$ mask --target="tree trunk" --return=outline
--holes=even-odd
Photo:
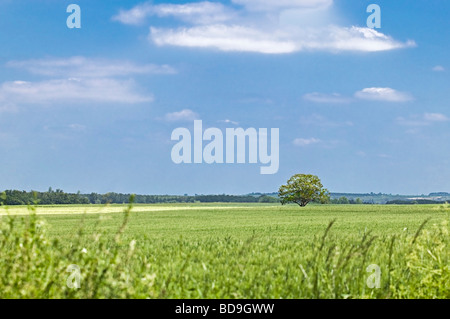
[[[310,202],[308,201],[297,201],[299,202],[295,202],[301,207],[303,207],[308,206],[306,205]]]

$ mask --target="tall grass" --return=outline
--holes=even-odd
[[[245,240],[229,236],[197,240],[180,238],[172,241],[152,240],[151,233],[144,238],[127,235],[127,225],[132,213],[132,203],[124,210],[122,222],[113,236],[103,231],[101,216],[93,227],[87,227],[83,218],[69,245],[48,234],[48,225],[36,215],[35,207],[29,206],[29,216],[2,216],[0,222],[0,298],[450,298],[449,224],[448,218],[435,225],[426,220],[413,234],[373,236],[370,231],[365,231],[357,238],[333,233],[335,221],[331,221],[326,229],[309,240],[289,241],[274,237],[267,238],[255,232]],[[71,279],[70,265],[78,265],[81,275],[80,288],[71,288],[67,284]],[[377,275],[367,270],[370,264],[380,268],[379,288],[368,286],[369,277]],[[442,206],[442,210],[449,211],[449,206]]]

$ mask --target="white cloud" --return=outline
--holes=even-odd
[[[374,87],[370,88],[366,88],[362,90],[355,93],[355,97],[360,99],[367,100],[377,101],[396,102],[405,102],[413,100],[412,96],[408,93],[398,91],[391,88],[385,88]]]
[[[165,28],[154,27],[150,28],[150,39],[159,46],[166,45],[189,47],[212,48],[225,51],[256,52],[266,54],[282,54],[303,51],[330,51],[334,52],[351,51],[373,52],[397,49],[415,46],[414,41],[400,42],[376,30],[364,27],[356,27],[326,26],[330,23],[329,19],[319,18],[320,24],[312,20],[310,26],[283,25],[280,18],[281,14],[291,13],[291,20],[297,15],[302,16],[311,9],[328,9],[332,4],[333,0],[233,0],[233,3],[242,5],[243,9],[239,11],[219,3],[206,2],[190,3],[181,5],[163,4],[153,6],[147,3],[139,5],[128,11],[122,11],[114,19],[129,24],[141,23],[147,15],[156,15],[160,17],[171,16],[198,25],[193,27]]]
[[[142,25],[150,16],[167,17],[171,16],[190,23],[197,24],[211,24],[224,22],[236,19],[240,14],[242,10],[235,10],[230,6],[226,6],[218,2],[203,1],[183,4],[162,4],[154,5],[150,2],[146,2],[139,4],[128,10],[123,9],[116,15],[112,17],[112,20],[129,25]],[[293,9],[324,9],[330,7],[334,0],[231,0],[235,4],[241,5],[249,11],[260,11],[269,12]]]
[[[438,113],[426,113],[424,114],[424,118],[426,121],[435,122],[444,122],[449,121],[449,119],[446,115]]]
[[[322,142],[318,139],[314,138],[298,138],[294,140],[293,143],[295,146],[304,147],[315,144]]]
[[[218,122],[223,123],[236,125],[240,125],[239,124],[238,122],[227,119],[223,120],[219,120]]]
[[[322,9],[327,8],[333,4],[333,0],[232,0],[233,3],[239,4],[244,6],[248,9],[252,11],[267,11],[282,10],[299,8],[316,9]]]
[[[79,79],[73,78],[69,79],[63,79],[35,82],[17,81],[0,83],[0,105],[4,100],[14,105],[23,103],[28,104],[46,104],[54,102],[58,102],[64,104],[76,103],[89,101],[96,102],[136,103],[147,102],[151,102],[154,98],[150,95],[142,95],[134,91],[134,81],[120,81],[113,79]]]
[[[357,99],[377,101],[398,102],[405,102],[413,100],[413,98],[410,94],[405,92],[401,92],[391,88],[385,88],[374,87],[363,89],[354,93],[354,98],[348,97],[343,96],[337,93],[330,94],[326,94],[315,92],[306,94],[302,97],[306,100],[317,103],[325,103],[329,104],[348,103],[353,102]]]
[[[111,19],[125,24],[134,25],[142,24],[150,16],[167,17],[171,16],[190,23],[198,24],[221,23],[233,19],[237,14],[236,12],[220,3],[204,1],[205,2],[199,2],[183,4],[165,4],[153,5],[150,3],[146,3],[138,5],[129,10],[122,10],[115,16]]]
[[[122,10],[111,19],[125,24],[134,25],[143,24],[149,16],[166,17],[173,17],[192,25],[175,28],[150,27],[149,39],[159,46],[169,45],[173,46],[206,48],[224,51],[251,52],[266,54],[283,54],[304,51],[327,51],[336,52],[351,51],[372,52],[392,50],[416,46],[414,41],[401,42],[376,30],[364,27],[353,27],[331,26],[334,14],[330,9],[334,0],[232,0],[233,4],[241,5],[241,7],[206,1],[181,4],[162,4],[154,5],[149,2],[142,3],[128,10]],[[305,24],[291,23],[286,23],[286,14],[289,21],[304,20],[309,20]]]
[[[168,29],[150,27],[150,36],[156,45],[161,46],[168,45],[177,46],[207,48],[212,48],[224,51],[256,52],[260,53],[271,54],[290,53],[296,51],[296,44],[289,39],[283,39],[283,35],[270,35],[255,29],[237,25],[230,26],[224,25],[209,25],[205,26],[199,26],[190,28]]]
[[[171,74],[176,72],[172,67],[165,65],[139,64],[128,61],[99,59],[92,59],[80,56],[66,58],[52,58],[15,61],[10,61],[6,65],[12,68],[22,69],[33,74],[50,77],[50,80],[30,81],[12,81],[0,83],[0,111],[4,112],[17,109],[21,104],[35,104],[60,105],[91,102],[96,103],[122,103],[129,104],[149,102],[153,102],[153,96],[149,94],[139,93],[135,81],[127,78],[133,75],[156,74]]]
[[[305,96],[302,97],[306,100],[317,103],[338,104],[343,103],[347,103],[351,101],[351,99],[343,96],[337,93],[330,94],[326,94],[315,92],[303,95]]]
[[[165,65],[145,64],[141,65],[128,61],[122,61],[98,59],[91,59],[80,56],[66,58],[57,58],[39,59],[20,61],[11,61],[6,64],[9,67],[24,69],[31,73],[48,76],[77,77],[94,77],[99,78],[117,76],[121,76],[145,74],[172,74],[176,72],[172,67]]]
[[[311,41],[311,43],[307,43],[311,49],[337,51],[352,51],[371,52],[386,51],[416,46],[415,41],[400,42],[395,40],[391,37],[375,30],[365,27],[357,27],[353,26],[349,28],[345,27],[339,27],[333,26],[333,27],[322,29],[316,37],[315,41]]]
[[[445,68],[443,66],[439,65],[436,66],[431,69],[436,72],[444,72],[445,70]]]
[[[421,126],[428,126],[434,123],[439,123],[450,121],[450,118],[443,114],[439,113],[426,113],[422,115],[412,115],[408,118],[400,117],[397,118],[397,123],[404,126],[420,127]]]
[[[333,52],[352,51],[373,52],[390,50],[414,46],[415,42],[399,42],[386,35],[372,29],[353,27],[349,28],[332,26],[323,28],[307,28],[289,27],[273,29],[267,29],[235,25],[216,24],[210,25],[170,29],[150,27],[150,39],[158,46],[168,45],[188,47],[211,48],[227,51],[254,52],[268,54],[283,54],[304,51],[329,51]]]
[[[236,15],[236,13],[222,4],[214,2],[201,2],[177,5],[175,4],[163,4],[154,6],[154,13],[160,17],[173,16],[182,20],[197,24],[203,24],[223,22],[233,19]]]
[[[118,14],[112,17],[112,20],[120,22],[124,24],[133,25],[138,25],[144,22],[147,17],[152,14],[152,5],[149,3],[144,3],[136,6],[129,10],[120,10]]]
[[[189,109],[185,109],[183,110],[178,112],[168,113],[165,115],[165,120],[169,122],[188,121],[193,121],[197,119],[198,119],[198,114]]]

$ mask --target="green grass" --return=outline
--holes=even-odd
[[[450,298],[448,232],[449,208],[441,206],[313,205],[307,207],[252,204],[174,204],[170,205],[136,205],[124,215],[125,205],[97,206],[36,206],[37,215],[29,216],[26,207],[11,207],[3,213],[0,240],[0,298],[26,297],[35,298]],[[80,290],[66,287],[67,267],[72,264],[80,266],[82,278]],[[370,289],[365,282],[371,274],[365,269],[374,263],[381,268],[380,288]]]

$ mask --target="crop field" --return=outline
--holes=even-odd
[[[384,205],[311,205],[304,208],[271,204],[168,204],[164,205],[111,205],[11,207],[0,209],[0,298],[7,298],[296,298],[450,298],[449,206],[443,205],[388,206]],[[67,268],[75,264],[80,274],[79,287],[71,287],[73,276]]]

